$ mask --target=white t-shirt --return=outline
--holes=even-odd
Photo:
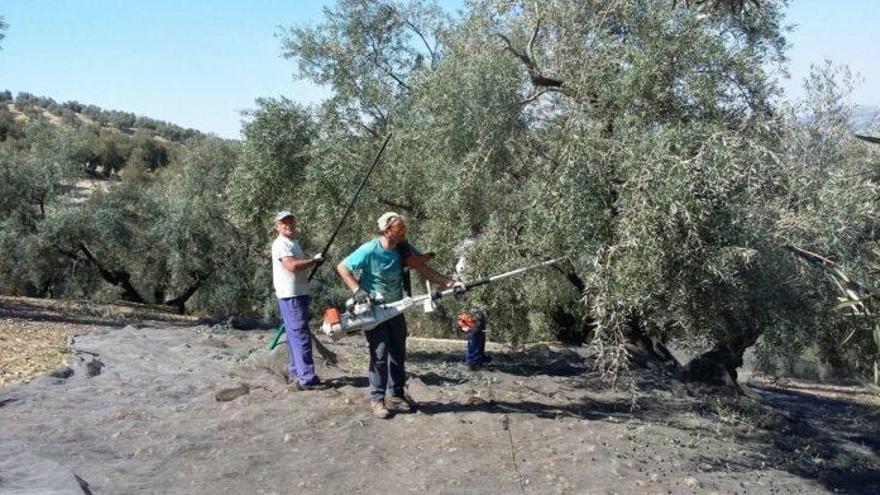
[[[273,284],[278,298],[286,298],[305,295],[309,295],[308,270],[301,270],[295,273],[288,270],[284,267],[281,261],[283,257],[291,256],[296,259],[304,259],[304,254],[300,246],[296,241],[280,235],[272,242],[272,248]]]

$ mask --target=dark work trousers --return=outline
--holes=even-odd
[[[486,360],[485,351],[486,335],[480,325],[477,330],[472,331],[467,334],[467,345],[466,358],[467,364],[473,367],[479,366]]]
[[[309,316],[309,303],[310,299],[308,295],[277,299],[283,320],[289,356],[289,384],[298,379],[300,385],[310,385],[318,382],[313,361],[311,335],[308,328]]]
[[[386,389],[390,388],[393,396],[403,397],[406,380],[405,364],[406,354],[407,324],[403,315],[399,315],[364,333],[369,344],[370,356],[368,376],[370,385],[370,398],[374,400],[380,400],[384,398]]]
[[[475,318],[477,323],[475,328],[471,331],[467,333],[467,342],[466,358],[467,364],[471,367],[477,367],[489,360],[485,354],[486,337],[485,332],[488,317],[483,310],[477,309],[471,313]]]

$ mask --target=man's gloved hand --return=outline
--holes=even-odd
[[[311,258],[312,261],[314,261],[314,266],[317,267],[321,266],[325,261],[325,259],[323,253],[318,253]]]
[[[353,298],[354,302],[360,304],[369,302],[369,294],[364,290],[359,287],[353,292]]]
[[[453,294],[456,299],[463,299],[468,291],[468,289],[463,282],[458,281],[453,283],[452,287],[453,291]]]

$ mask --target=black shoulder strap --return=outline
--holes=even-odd
[[[401,274],[404,294],[408,297],[412,297],[412,292],[410,271],[406,266],[406,259],[412,255],[412,247],[407,241],[403,241],[396,246],[396,249],[400,257]]]

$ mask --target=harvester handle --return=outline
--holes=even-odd
[[[484,277],[472,281],[467,283],[465,283],[465,287],[469,290],[473,288],[491,283],[493,281],[488,277]]]
[[[273,350],[277,346],[279,342],[281,337],[284,335],[285,331],[283,323],[280,323],[276,329],[273,337],[267,346],[269,350]]]

